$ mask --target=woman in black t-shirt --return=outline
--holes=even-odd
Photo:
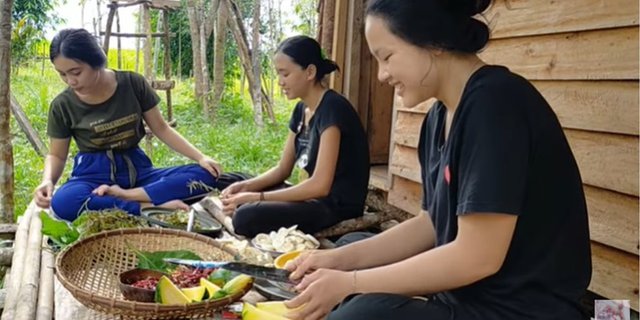
[[[591,273],[590,246],[585,199],[578,167],[557,118],[541,94],[526,80],[503,67],[486,65],[476,54],[488,43],[488,27],[474,17],[489,6],[491,0],[369,0],[367,6],[365,34],[371,51],[379,63],[378,80],[393,85],[407,108],[433,97],[439,100],[431,108],[422,127],[418,151],[424,192],[423,213],[377,236],[332,250],[321,250],[302,255],[288,265],[294,279],[302,279],[297,288],[302,292],[286,304],[290,308],[303,307],[287,317],[306,320],[329,319],[367,320],[386,319],[472,320],[477,319],[584,319],[579,301],[589,284]]]
[[[285,40],[277,50],[274,59],[279,78],[279,83],[288,99],[301,99],[296,106],[289,123],[290,131],[283,150],[282,157],[278,165],[255,178],[235,183],[224,190],[221,196],[225,212],[233,215],[233,225],[236,233],[250,237],[257,234],[295,225],[304,232],[314,233],[344,220],[362,215],[369,177],[369,156],[367,139],[357,113],[346,99],[334,91],[326,89],[322,82],[325,76],[338,68],[333,61],[322,58],[320,46],[314,39],[304,36],[297,36]],[[309,177],[295,186],[279,189],[274,187],[282,184],[292,173],[295,164]]]

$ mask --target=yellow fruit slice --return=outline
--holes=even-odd
[[[250,304],[245,302],[243,305],[242,318],[244,320],[289,320],[282,316],[275,314],[259,309],[254,306]]]
[[[247,286],[252,283],[253,279],[249,276],[248,275],[240,274],[229,281],[222,287],[222,291],[223,290],[229,294],[233,294],[239,292]]]
[[[256,308],[274,314],[284,317],[288,313],[297,309],[290,309],[286,307],[283,301],[269,301],[267,302],[260,302],[256,303]]]
[[[200,281],[200,286],[205,287],[209,297],[213,297],[215,293],[221,289],[220,287],[211,282],[204,278],[201,278]]]
[[[163,275],[158,282],[156,290],[158,302],[162,304],[173,305],[181,305],[190,303],[191,301],[177,286],[172,283],[170,279]]]
[[[204,297],[206,290],[205,286],[200,285],[200,286],[188,288],[182,288],[181,290],[191,301],[196,302],[201,302]]]
[[[300,250],[298,251],[294,251],[286,253],[283,254],[277,257],[274,261],[274,265],[276,268],[283,269],[286,265],[286,263],[293,260],[299,256],[299,255],[304,251]]]

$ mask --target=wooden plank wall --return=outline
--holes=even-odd
[[[533,82],[549,102],[560,119],[581,171],[588,205],[593,256],[593,275],[589,290],[608,298],[630,300],[633,309],[638,310],[638,256],[640,247],[638,226],[639,200],[639,101],[638,97],[639,51],[638,0],[578,0],[566,1],[506,0],[496,2],[484,17],[492,27],[492,40],[481,56],[488,63],[505,65]],[[393,141],[390,164],[391,183],[388,202],[411,213],[419,212],[421,199],[420,172],[416,151],[420,126],[431,102],[409,110],[396,102],[394,109]]]
[[[393,88],[377,81],[377,64],[370,53],[364,37],[364,12],[365,0],[335,0],[335,13],[332,58],[339,65],[341,72],[333,73],[330,79],[330,87],[346,96],[357,111],[367,133],[370,149],[371,164],[387,164],[389,159],[389,153],[392,111]]]

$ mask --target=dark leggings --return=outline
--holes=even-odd
[[[435,297],[429,298],[418,297],[416,298],[400,295],[380,293],[353,295],[348,297],[329,314],[327,320],[379,320],[402,319],[413,319],[435,320],[474,319],[469,315],[462,315],[457,312],[455,314],[450,307]]]
[[[234,228],[236,233],[248,237],[253,237],[259,233],[268,233],[272,231],[276,231],[281,227],[289,227],[297,224],[299,230],[311,234],[318,232],[337,223],[341,220],[330,207],[318,200],[308,200],[299,202],[261,201],[244,204],[237,209],[232,219]]]

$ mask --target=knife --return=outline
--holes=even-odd
[[[289,279],[291,272],[287,270],[268,267],[239,262],[202,261],[200,260],[178,259],[174,258],[164,258],[163,261],[174,264],[185,265],[198,268],[220,268],[241,273],[258,278],[275,281],[293,284],[294,282]]]

